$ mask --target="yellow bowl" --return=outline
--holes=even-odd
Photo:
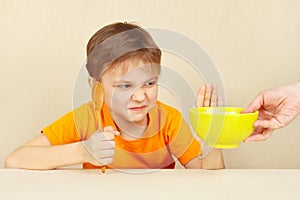
[[[252,133],[253,129],[253,123],[257,120],[258,116],[258,112],[253,113],[241,114],[244,108],[227,107],[201,107],[197,108],[193,108],[189,110],[189,114],[190,120],[192,127],[196,133],[201,139],[205,141],[207,145],[216,148],[235,148]]]

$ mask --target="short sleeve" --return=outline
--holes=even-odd
[[[170,116],[170,120],[168,126],[169,147],[171,152],[179,161],[182,165],[186,165],[189,161],[195,158],[201,154],[201,146],[192,133],[189,126],[186,121],[182,118],[181,114],[177,111],[171,113],[171,115],[167,117],[169,118]]]
[[[72,143],[87,139],[88,137],[96,131],[97,126],[96,121],[95,114],[92,109],[90,104],[87,103],[72,111],[66,114],[48,126],[42,129],[41,131],[48,139],[52,145],[59,145]]]

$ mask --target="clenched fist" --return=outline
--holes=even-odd
[[[88,152],[86,160],[92,164],[98,166],[106,165],[112,162],[115,151],[115,146],[114,137],[120,134],[118,131],[114,130],[114,128],[110,126],[108,127],[104,127],[104,130],[101,132],[97,132],[93,134],[90,138],[83,142],[83,145],[87,151]]]

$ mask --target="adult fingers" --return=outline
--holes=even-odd
[[[261,127],[267,129],[275,129],[279,128],[279,126],[274,119],[269,119],[271,120],[258,120],[254,123],[254,127]]]
[[[271,135],[272,134],[272,130],[268,129],[266,129],[263,133],[253,134],[247,138],[244,142],[246,143],[254,141],[264,141],[268,139]]]
[[[260,93],[248,106],[246,109],[241,112],[242,113],[251,113],[256,111],[260,109],[263,105],[263,93]]]

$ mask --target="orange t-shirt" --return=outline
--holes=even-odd
[[[200,143],[196,140],[190,130],[189,126],[182,117],[179,111],[161,102],[157,101],[156,105],[149,113],[149,121],[148,126],[144,134],[141,138],[134,140],[124,140],[121,135],[115,136],[115,152],[112,163],[108,165],[109,168],[130,169],[134,169],[151,168],[155,169],[164,168],[174,168],[175,164],[172,155],[176,157],[183,166],[194,158],[200,155],[201,151]],[[61,145],[85,140],[98,130],[96,113],[92,102],[89,102],[70,112],[40,131],[49,139],[51,145]],[[104,104],[101,110],[102,127],[111,126],[117,129],[106,105]],[[94,166],[89,163],[84,163],[82,168],[100,168],[100,166]]]

